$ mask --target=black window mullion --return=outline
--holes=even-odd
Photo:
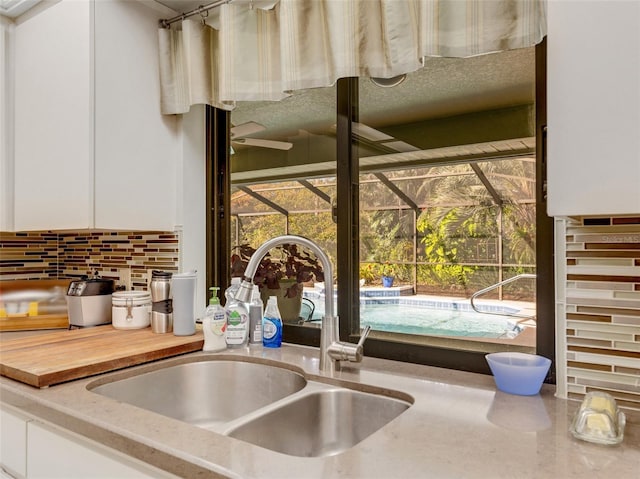
[[[546,103],[547,99],[546,90],[546,60],[547,42],[546,37],[540,44],[536,45],[536,181],[536,304],[537,318],[536,353],[552,360],[547,381],[555,384],[555,300],[554,227],[553,219],[547,215],[546,180],[546,128],[547,118]]]
[[[337,80],[337,125],[336,129],[337,143],[336,167],[337,171],[337,267],[338,289],[337,308],[340,319],[340,339],[346,342],[359,332],[359,188],[359,167],[357,147],[352,140],[352,124],[358,120],[358,78],[351,77]],[[325,278],[326,282],[332,278]]]
[[[206,110],[206,186],[207,190],[206,201],[206,228],[207,232],[206,239],[206,288],[213,286],[219,286],[222,292],[230,282],[230,255],[231,247],[230,226],[230,179],[229,146],[230,113],[207,105]]]

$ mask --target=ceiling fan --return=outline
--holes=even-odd
[[[231,130],[231,142],[236,144],[243,145],[261,147],[282,150],[288,150],[292,148],[293,144],[289,142],[271,140],[255,138],[248,138],[246,137],[258,132],[266,130],[266,127],[258,123],[251,121],[232,127]]]

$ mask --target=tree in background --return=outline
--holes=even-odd
[[[425,259],[429,266],[421,269],[422,273],[419,277],[419,281],[436,285],[447,291],[454,290],[468,291],[469,280],[479,268],[465,263],[461,260],[476,243],[475,239],[495,236],[495,215],[493,208],[481,207],[474,208],[460,207],[458,208],[436,208],[424,210],[418,220],[418,229],[422,234]]]

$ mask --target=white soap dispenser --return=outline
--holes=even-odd
[[[224,308],[220,304],[219,300],[217,296],[218,287],[209,287],[212,292],[212,296],[209,301],[209,304],[205,310],[202,320],[204,336],[204,342],[203,351],[210,352],[224,351],[227,347],[225,336],[226,324],[226,317]]]

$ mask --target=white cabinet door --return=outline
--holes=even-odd
[[[640,2],[627,0],[602,2],[549,0],[548,5],[548,210],[549,216],[635,214],[640,213]]]
[[[0,464],[2,468],[15,477],[21,478],[26,477],[27,435],[27,426],[28,418],[4,407],[0,411]]]
[[[0,231],[10,231],[14,228],[13,169],[13,163],[9,156],[13,154],[13,83],[12,79],[13,71],[13,57],[10,51],[11,40],[15,26],[0,16]]]
[[[35,420],[28,423],[28,441],[27,469],[29,478],[63,479],[110,478],[172,478],[177,477],[168,473],[77,435],[50,425],[46,425]]]
[[[91,225],[93,205],[93,123],[91,73],[91,2],[62,1],[15,26],[15,127],[14,186],[15,230],[86,228]]]
[[[167,12],[153,10],[141,2],[115,0],[95,2],[95,103],[96,107],[95,158],[95,181],[96,225],[101,228],[174,231],[176,223],[176,191],[181,163],[180,117],[162,115],[160,111],[160,97],[157,32],[159,18],[167,18]]]

